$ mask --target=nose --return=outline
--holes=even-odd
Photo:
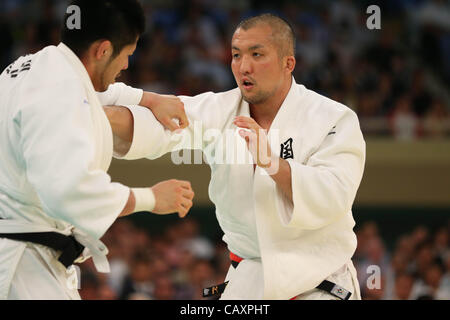
[[[252,71],[252,66],[251,59],[246,55],[244,55],[241,60],[240,62],[240,66],[239,70],[241,74],[250,74]]]

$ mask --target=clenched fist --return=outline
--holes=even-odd
[[[151,188],[155,197],[155,206],[152,212],[159,214],[167,214],[177,212],[182,219],[186,215],[193,204],[192,200],[194,195],[190,182],[173,179],[169,180],[158,183]]]
[[[148,92],[144,92],[140,105],[149,108],[152,112],[157,120],[165,127],[171,131],[179,129],[184,129],[189,125],[189,121],[186,115],[183,102],[177,97],[172,95],[162,95],[154,93]],[[177,119],[179,123],[174,122],[173,119]]]

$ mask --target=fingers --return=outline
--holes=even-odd
[[[250,131],[244,130],[239,130],[239,135],[244,138],[251,137],[249,136],[255,135],[255,133]]]
[[[185,112],[184,108],[184,104],[180,101],[181,105],[182,103],[181,109],[181,113],[178,117],[179,123],[180,128],[184,129],[185,128],[189,125],[189,121]]]
[[[179,187],[181,187],[180,194],[178,209],[177,211],[180,218],[181,218],[185,217],[190,209],[193,205],[193,201],[192,201],[195,194],[192,189],[191,185],[189,181],[184,181],[180,180],[179,182],[178,180]]]
[[[195,193],[193,191],[189,191],[185,189],[183,189],[183,191],[182,196],[187,199],[190,200],[192,200],[194,197]]]
[[[184,103],[178,97],[171,95],[160,95],[159,98],[158,110],[152,110],[156,117],[165,127],[171,131],[173,131],[186,128],[189,124],[189,121],[185,112],[184,107]],[[178,124],[176,121],[173,120],[178,120]]]
[[[180,186],[184,189],[191,190],[192,192],[192,188],[191,185],[189,181],[180,180],[178,181]]]
[[[191,200],[185,199],[181,202],[180,206],[181,206],[178,212],[180,218],[181,218],[185,217],[190,209],[193,205],[193,203]]]
[[[242,128],[251,129],[250,125],[247,123],[246,122],[234,121],[234,124],[238,127]]]
[[[256,123],[254,119],[250,117],[244,116],[237,116],[234,118],[234,122],[235,121],[250,123]]]
[[[257,133],[253,131],[243,130],[239,130],[238,132],[241,137],[244,138],[247,143],[249,143],[251,141],[256,142],[257,138]]]
[[[246,121],[234,120],[234,123],[237,127],[249,129],[252,129],[252,127],[250,123]]]
[[[163,125],[168,129],[171,131],[174,131],[181,128],[172,120],[173,119],[167,118],[163,121]]]
[[[186,128],[189,124],[189,121],[185,112],[184,105],[184,103],[177,97],[173,96],[174,100],[176,100],[176,104],[174,101],[175,108],[174,113],[172,117],[178,120],[178,124],[174,130],[178,129],[182,129]]]
[[[256,131],[259,129],[260,129],[260,127],[256,122],[255,120],[249,117],[241,116],[236,116],[234,120],[234,124],[239,127],[244,128],[250,129]]]

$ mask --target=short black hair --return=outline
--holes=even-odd
[[[291,55],[295,56],[295,48],[296,44],[295,35],[292,27],[290,23],[286,20],[279,16],[269,13],[265,13],[247,18],[240,22],[235,31],[240,28],[247,30],[256,26],[260,24],[266,24],[270,26],[272,30],[272,36],[275,42],[279,52],[280,57]]]
[[[74,13],[66,13],[64,19],[61,31],[61,41],[65,44],[80,58],[94,42],[103,39],[108,40],[112,43],[113,49],[113,57],[119,54],[125,46],[135,43],[137,39],[145,30],[145,16],[141,4],[136,0],[75,0],[70,3],[69,7],[74,5],[79,7],[81,24],[79,29],[75,28],[69,28],[67,21]]]

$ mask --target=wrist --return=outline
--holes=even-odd
[[[131,188],[132,193],[133,192],[135,199],[135,207],[133,212],[150,211],[152,211],[155,207],[156,202],[154,194],[151,188]]]
[[[156,105],[157,96],[158,96],[157,94],[150,92],[144,91],[139,105],[147,107],[152,110],[153,110]]]
[[[278,157],[271,157],[267,162],[260,166],[269,176],[272,176],[272,178],[280,173],[280,161],[284,160]]]

